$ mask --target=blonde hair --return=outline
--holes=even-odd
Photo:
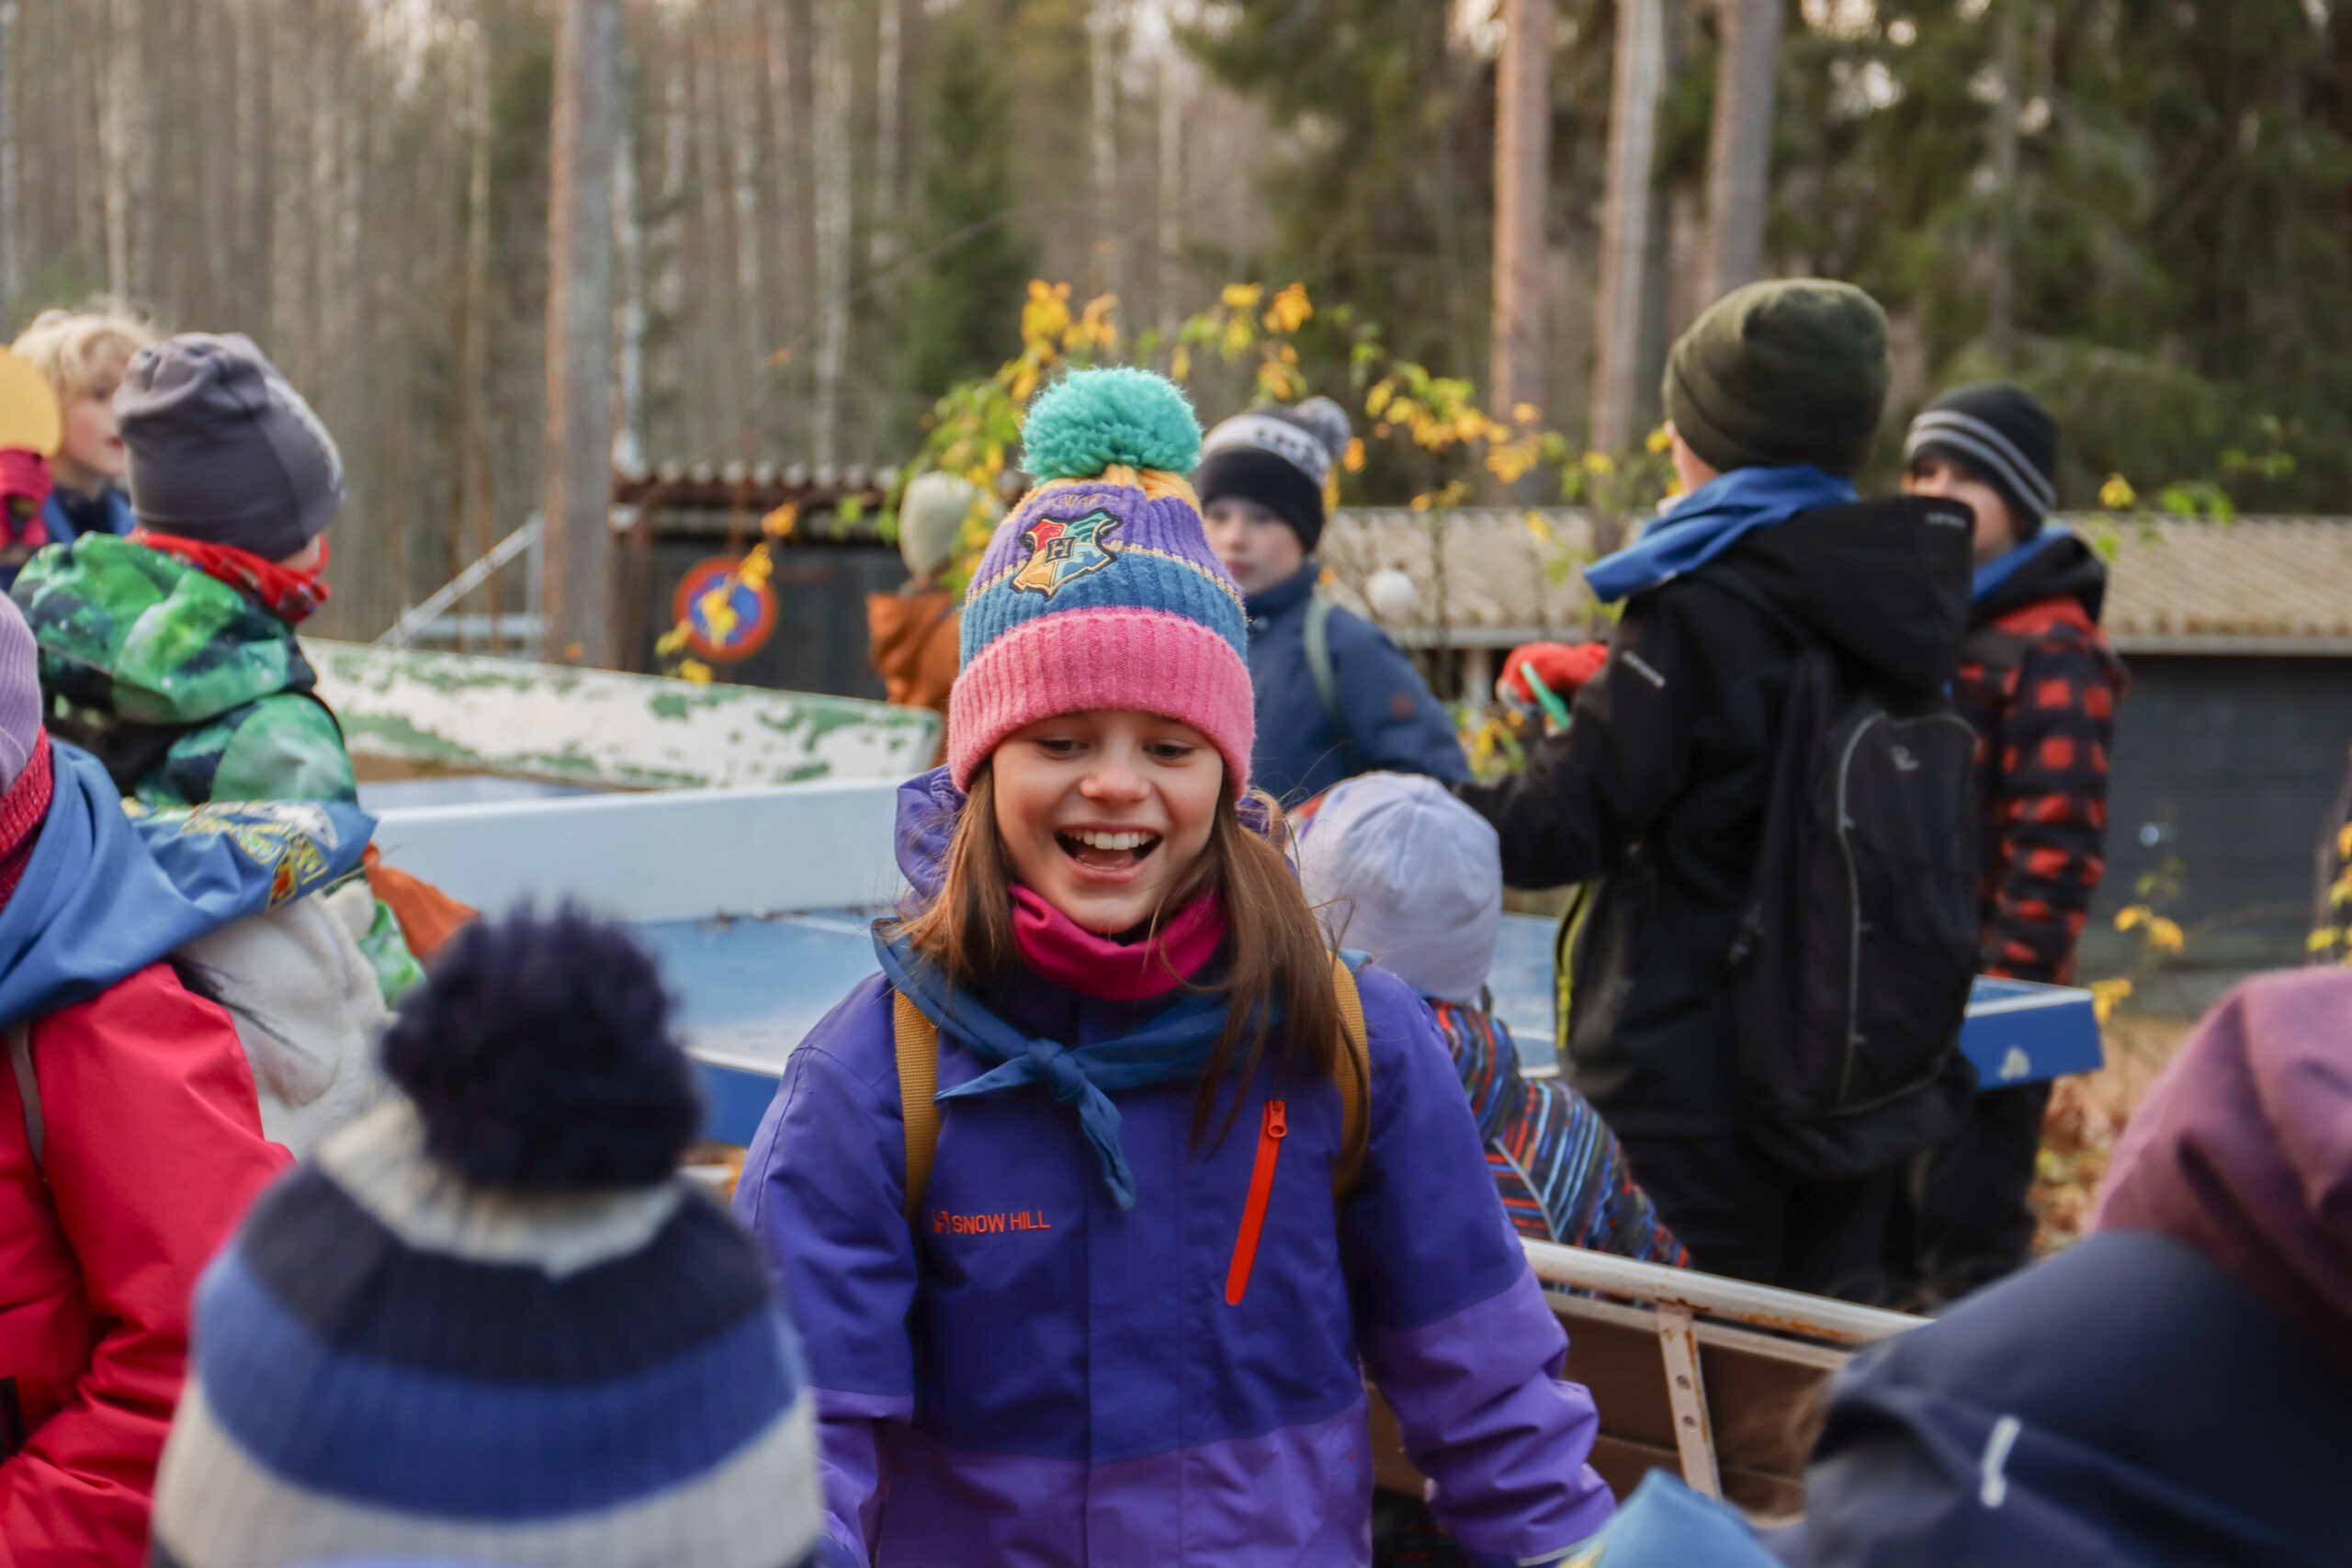
[[[157,341],[158,334],[146,321],[116,307],[104,306],[76,312],[55,309],[41,311],[12,344],[13,352],[28,361],[49,380],[62,405],[99,380],[109,367],[119,375],[137,351]]]

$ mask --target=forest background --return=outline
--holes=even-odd
[[[1479,379],[1488,367],[1500,16],[1483,0],[625,0],[620,148],[615,161],[617,462],[897,464],[915,452],[933,400],[1021,351],[1020,305],[1036,276],[1116,296],[1125,332],[1173,327],[1238,281],[1305,285],[1319,310],[1295,334],[1306,385],[1350,404],[1350,345],[1374,322],[1389,355]],[[2106,477],[2217,479],[2241,510],[2343,512],[2352,468],[2352,24],[2337,0],[1789,0],[1779,17],[1763,236],[1765,270],[1849,277],[1889,305],[1898,370],[1879,479],[1911,409],[1940,384],[1997,371],[2040,389],[2067,422],[2066,501],[2090,504]],[[524,519],[539,500],[554,5],[526,0],[0,0],[0,311],[13,329],[40,308],[112,295],[171,329],[250,332],[317,404],[344,447],[351,482],[323,633],[368,637]],[[1573,442],[1589,439],[1619,0],[1554,0],[1544,90],[1551,124],[1533,404]],[[1724,16],[1711,0],[1639,0],[1656,8],[1657,90],[1631,430],[1654,422],[1656,364],[1708,289],[1705,197]],[[1349,501],[1400,502],[1424,480],[1376,457],[1347,483]],[[1195,378],[1207,415],[1253,395],[1249,378]]]

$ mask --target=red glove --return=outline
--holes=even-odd
[[[1530,672],[1565,703],[1578,688],[1600,672],[1610,652],[1605,643],[1590,642],[1573,645],[1553,642],[1524,644],[1509,654],[1497,690],[1505,699],[1531,707],[1537,705],[1536,694],[1529,687],[1522,671]]]

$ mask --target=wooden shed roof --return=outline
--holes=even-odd
[[[2104,625],[2124,653],[2352,655],[2352,518],[2247,517],[2232,522],[2096,516],[2072,519],[2079,529],[2111,536],[2115,552]],[[1341,511],[1326,532],[1320,555],[1334,577],[1334,597],[1364,614],[1363,582],[1376,570],[1396,567],[1414,581],[1420,599],[1411,615],[1384,625],[1404,645],[1506,648],[1534,637],[1582,632],[1594,606],[1575,565],[1590,558],[1594,532],[1586,513],[1563,509],[1463,508],[1433,513],[1367,508]]]

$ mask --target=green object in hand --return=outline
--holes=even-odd
[[[1570,723],[1570,714],[1567,706],[1527,663],[1521,663],[1519,671],[1521,678],[1534,695],[1546,716],[1555,725],[1564,728]]]

